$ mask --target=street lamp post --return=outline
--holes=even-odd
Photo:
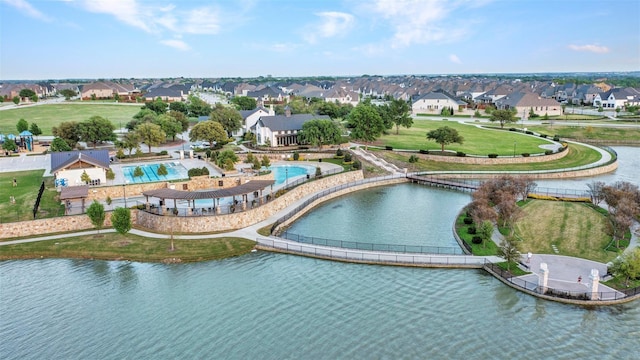
[[[127,181],[126,180],[124,184],[123,182],[123,191],[124,203],[124,207],[127,208],[127,204],[126,191],[126,184],[129,182]]]
[[[514,141],[514,147],[513,156],[515,159],[516,150],[516,146],[517,142]]]
[[[285,167],[286,183],[285,189],[286,188],[288,188],[288,167]]]

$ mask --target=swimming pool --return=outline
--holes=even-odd
[[[287,181],[287,177],[290,181],[293,179],[303,175],[311,175],[315,174],[315,167],[310,166],[292,165],[273,165],[268,168],[274,173],[275,185],[279,185],[284,183]]]
[[[131,183],[139,183],[184,179],[188,178],[187,170],[183,165],[178,162],[171,162],[167,163],[164,163],[168,174],[164,176],[160,176],[156,173],[160,164],[143,164],[135,166],[127,166],[122,168],[125,179],[126,180]],[[144,175],[138,177],[134,177],[133,174],[136,167],[140,167]]]

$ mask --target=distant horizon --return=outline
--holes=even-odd
[[[579,71],[573,72],[569,71],[557,72],[537,72],[475,73],[427,74],[371,74],[349,75],[337,75],[281,76],[264,75],[256,76],[231,76],[215,77],[205,76],[193,77],[177,76],[155,77],[112,77],[90,78],[59,78],[37,79],[0,79],[0,83],[5,82],[11,82],[15,83],[24,82],[47,82],[51,81],[55,82],[66,81],[91,81],[136,80],[169,79],[192,79],[196,80],[209,79],[247,79],[251,80],[256,79],[285,79],[330,78],[351,78],[374,77],[408,77],[412,76],[421,77],[452,77],[491,76],[499,77],[535,76],[545,76],[554,77],[554,75],[564,75],[580,77],[588,77],[607,74],[621,76],[640,77],[640,70],[635,71],[597,71],[591,72]]]
[[[609,0],[604,7],[599,0],[549,0],[527,1],[485,0],[350,0],[297,1],[285,0],[66,0],[52,1],[30,0],[0,0],[0,80],[142,78],[254,78],[271,74],[274,78],[318,77],[322,76],[345,77],[372,74],[387,76],[394,74],[430,74],[434,75],[593,72],[630,72],[640,70],[640,0]]]

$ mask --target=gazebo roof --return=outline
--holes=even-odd
[[[191,200],[204,199],[209,199],[229,197],[247,194],[263,189],[275,183],[275,180],[253,180],[235,187],[214,190],[196,191],[187,191],[171,189],[167,188],[144,191],[142,195],[165,199]]]
[[[33,135],[30,131],[26,130],[23,131],[18,135],[23,136],[33,136]]]
[[[60,194],[60,200],[74,199],[81,198],[86,198],[88,195],[89,185],[82,185],[80,186],[63,187]]]

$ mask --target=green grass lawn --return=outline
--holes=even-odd
[[[585,146],[579,145],[569,144],[569,153],[564,157],[558,160],[539,163],[492,165],[460,164],[446,162],[446,157],[442,157],[443,161],[424,160],[420,159],[417,163],[409,163],[408,160],[411,155],[410,153],[399,153],[382,150],[369,150],[375,152],[377,157],[381,157],[390,162],[395,164],[401,168],[407,168],[411,171],[524,171],[547,170],[570,168],[589,164],[601,159],[601,154],[597,151]]]
[[[471,246],[472,250],[472,254],[477,256],[481,256],[498,255],[498,246],[492,241],[485,242],[482,244],[473,244],[472,239],[474,235],[468,232],[469,227],[473,227],[473,225],[468,225],[464,223],[464,219],[466,216],[465,212],[462,212],[456,220],[455,228],[458,235],[462,240]]]
[[[461,151],[468,154],[483,155],[494,153],[501,155],[513,155],[515,142],[515,154],[528,153],[532,154],[545,152],[539,146],[550,142],[541,138],[508,131],[478,128],[473,125],[461,124],[456,121],[438,121],[414,119],[413,125],[410,129],[400,128],[399,135],[395,135],[395,128],[390,130],[390,134],[382,136],[375,144],[385,146],[390,146],[395,149],[426,150],[440,150],[442,146],[434,141],[427,140],[426,136],[427,132],[444,126],[448,126],[457,130],[464,139],[463,144],[451,144],[446,146],[445,150]]]
[[[10,133],[17,134],[16,124],[21,118],[26,120],[29,124],[36,123],[42,131],[44,135],[52,135],[51,128],[64,121],[73,121],[80,122],[86,120],[95,115],[101,116],[111,121],[116,128],[123,126],[140,110],[141,106],[98,104],[68,103],[66,104],[51,104],[12,109],[0,111],[0,133],[6,134]]]
[[[612,125],[611,127],[567,125],[555,124],[557,125],[537,125],[529,127],[529,130],[550,135],[558,135],[565,138],[582,139],[615,140],[629,140],[640,141],[640,129],[634,128],[617,128]]]
[[[218,259],[241,255],[250,252],[256,242],[247,239],[230,237],[189,240],[174,240],[174,251],[170,251],[170,240],[140,237],[132,234],[104,233],[103,234],[10,245],[0,246],[0,260],[13,259],[40,258],[70,258],[116,260],[125,260],[147,262],[160,262],[169,260],[175,262],[191,262]]]
[[[605,250],[612,238],[608,234],[610,225],[609,220],[599,212],[588,205],[583,203],[562,202],[539,200],[533,200],[527,202],[522,208],[525,216],[515,224],[515,231],[518,238],[522,239],[521,252],[554,254],[552,244],[557,247],[561,255],[571,256],[606,263],[614,259],[619,253]]]
[[[60,204],[57,192],[53,186],[53,177],[43,178],[44,169],[28,171],[0,173],[0,223],[13,222],[29,220],[33,220],[33,207],[35,203],[41,183],[45,180],[45,190],[41,200],[36,218],[46,218],[64,215],[64,206]],[[10,203],[10,196],[15,196],[15,204]],[[18,187],[12,187],[14,177],[17,181]]]
[[[571,114],[569,109],[569,113],[563,115],[549,116],[549,119],[560,120],[592,120],[609,119],[605,116],[601,115],[582,114],[576,113]],[[538,118],[532,119],[533,120],[542,120],[542,116]]]

